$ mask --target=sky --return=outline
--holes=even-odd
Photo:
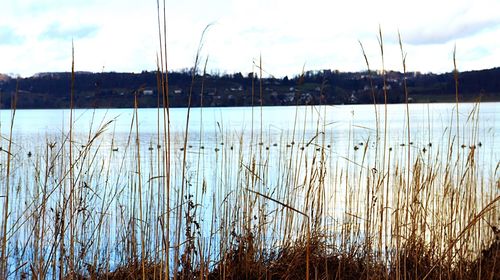
[[[453,51],[456,45],[456,60],[459,71],[486,69],[500,66],[500,0],[422,0],[418,1],[392,0],[354,0],[350,1],[326,0],[257,0],[247,1],[225,0],[166,0],[168,64],[170,70],[186,69],[193,66],[202,33],[206,26],[210,25],[204,37],[201,52],[201,61],[207,60],[207,71],[211,73],[255,72],[260,60],[265,74],[277,77],[294,76],[304,70],[317,70],[364,71],[367,67],[358,42],[362,42],[368,57],[371,69],[382,69],[382,60],[378,37],[379,26],[382,31],[385,69],[403,71],[398,32],[401,36],[408,71],[443,73],[453,70]],[[71,71],[72,41],[74,46],[75,71],[93,71],[139,72],[156,69],[159,48],[157,8],[157,0],[2,0],[0,4],[0,73],[26,77],[42,72],[60,72]]]

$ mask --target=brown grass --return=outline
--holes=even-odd
[[[257,252],[251,237],[247,237],[225,253],[221,261],[217,262],[211,270],[200,271],[198,267],[189,271],[183,270],[178,273],[178,279],[275,279],[303,279],[306,271],[306,251],[310,251],[311,268],[309,276],[312,279],[345,279],[349,280],[368,279],[397,279],[396,270],[407,272],[398,279],[441,279],[445,276],[450,279],[497,279],[500,275],[500,242],[496,241],[475,260],[462,265],[460,269],[456,267],[449,267],[444,263],[437,266],[438,257],[422,240],[405,245],[399,254],[400,264],[405,263],[406,268],[386,267],[383,262],[374,260],[372,256],[366,255],[362,248],[348,252],[339,252],[324,242],[324,237],[314,235],[309,244],[304,240],[299,240],[291,246],[267,251],[263,254]],[[161,264],[145,263],[145,278],[142,278],[143,272],[141,266],[141,262],[136,260],[112,272],[89,270],[89,276],[78,276],[72,279],[156,279],[164,279],[158,272],[162,269]]]

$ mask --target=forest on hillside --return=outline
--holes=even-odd
[[[257,106],[341,104],[405,103],[405,93],[404,80],[406,80],[409,102],[442,102],[455,101],[455,81],[453,73],[438,74],[413,72],[404,74],[396,71],[381,72],[343,72],[328,70],[306,72],[302,75],[281,78],[269,77],[261,79],[257,74],[251,73],[216,74],[194,75],[188,70],[168,73],[168,98],[158,95],[159,81],[164,74],[154,71],[144,71],[140,73],[128,73],[106,72],[102,73],[76,72],[73,80],[70,72],[54,73],[42,73],[26,78],[14,78],[1,74],[0,85],[0,108],[11,108],[16,97],[16,108],[69,108],[72,82],[74,82],[74,103],[76,108],[122,108],[133,107],[137,95],[138,106],[143,108],[163,106],[163,100],[168,100],[169,107],[187,107],[191,95],[191,107],[232,106]],[[460,101],[500,101],[500,67],[486,70],[462,72],[458,74],[458,91]]]

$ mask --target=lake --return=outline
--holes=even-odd
[[[247,138],[252,136],[263,141],[268,146],[281,139],[307,141],[318,132],[325,133],[325,140],[334,151],[347,155],[346,147],[370,139],[375,140],[377,125],[374,105],[342,105],[344,106],[304,107],[222,108],[191,109],[188,142],[194,144],[205,143],[213,148],[221,138],[230,138],[229,141],[238,142],[241,136]],[[437,104],[410,104],[410,136],[416,147],[433,142],[440,142],[446,133],[457,128],[455,104],[439,103]],[[134,113],[132,109],[76,109],[74,113],[74,135],[84,143],[89,134],[107,121],[113,121],[107,128],[102,138],[110,140],[114,137],[119,146],[126,141],[129,134],[136,134],[135,127],[130,128]],[[16,139],[32,138],[39,139],[56,139],[69,132],[69,110],[17,110],[15,119],[13,134]],[[477,132],[477,142],[482,142],[487,147],[498,147],[498,140],[494,136],[498,133],[499,103],[482,103],[472,117],[473,103],[459,104],[459,127],[463,132],[459,142],[467,145],[474,144],[467,134],[469,128],[474,128]],[[404,104],[387,106],[387,124],[388,146],[396,147],[407,140],[406,109]],[[138,109],[140,141],[145,149],[149,143],[157,142],[158,130],[162,135],[163,125],[163,113],[155,109]],[[170,109],[171,134],[182,136],[185,130],[187,109]],[[2,137],[8,136],[11,112],[3,109],[0,116]],[[384,106],[379,104],[378,109],[380,131],[384,129]],[[38,141],[26,141],[26,149],[36,149]],[[184,141],[176,139],[173,147]]]
[[[475,213],[500,193],[498,166],[500,159],[500,103],[460,104],[451,103],[409,104],[409,122],[406,104],[280,107],[206,108],[191,109],[186,123],[188,109],[171,109],[167,112],[156,109],[76,109],[70,117],[70,110],[17,110],[14,116],[10,157],[8,152],[12,111],[0,110],[0,172],[0,200],[4,206],[8,198],[7,238],[11,276],[19,275],[26,261],[40,264],[35,268],[54,276],[70,265],[84,269],[87,263],[115,268],[136,256],[146,256],[154,260],[162,259],[162,254],[179,259],[175,249],[166,250],[164,237],[169,236],[169,248],[196,247],[203,255],[217,258],[224,245],[229,246],[247,230],[255,233],[266,246],[279,246],[283,236],[298,236],[303,232],[306,219],[309,228],[321,229],[336,237],[339,246],[375,235],[379,250],[395,245],[391,225],[400,221],[394,209],[413,209],[409,197],[430,209],[429,228],[444,224],[451,210],[441,206],[452,197],[459,197],[455,206],[466,205],[468,213]],[[456,235],[467,223],[469,215],[464,215],[450,231]],[[63,254],[72,262],[56,264]],[[163,120],[168,114],[170,122],[169,131]],[[427,227],[422,235],[432,238]],[[481,240],[489,235],[478,231]],[[2,206],[0,213],[3,218],[6,210]],[[61,243],[70,247],[62,250]],[[196,236],[197,243],[189,243]]]

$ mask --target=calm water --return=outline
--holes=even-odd
[[[270,149],[278,144],[282,146],[294,142],[297,146],[306,144],[310,141],[327,146],[328,150],[342,157],[349,157],[353,152],[352,148],[360,143],[373,144],[377,137],[377,123],[374,105],[346,105],[342,106],[308,107],[218,108],[192,109],[189,122],[188,145],[192,147],[192,151],[200,151],[200,145],[205,148],[204,154],[213,151],[224,143],[226,147],[236,146],[242,141],[245,151],[252,145],[261,145]],[[452,103],[438,104],[410,104],[410,141],[414,150],[420,150],[432,143],[448,147],[449,141],[453,141],[458,146],[464,145],[468,147],[480,143],[487,164],[495,165],[500,159],[500,138],[496,137],[500,132],[500,103],[484,103],[477,107],[473,104],[460,104],[458,117],[460,124],[456,124],[456,106]],[[18,110],[15,117],[13,135],[15,157],[21,157],[29,152],[40,153],[45,147],[45,142],[63,142],[69,131],[69,110]],[[134,112],[130,109],[101,109],[97,110],[75,110],[73,131],[76,144],[85,145],[89,138],[106,122],[112,121],[105,129],[102,136],[98,139],[103,151],[107,152],[111,146],[120,152],[120,148],[126,146],[129,141],[135,142],[137,131],[133,122]],[[384,106],[378,106],[379,140],[383,143],[383,137],[387,134],[387,147],[398,149],[408,142],[407,132],[406,109],[405,104],[387,106],[387,133],[384,135]],[[163,126],[163,113],[155,109],[140,109],[138,113],[139,119],[138,129],[141,149],[146,153],[162,144]],[[177,150],[183,145],[184,134],[186,126],[187,109],[170,109],[172,149]],[[5,149],[10,125],[11,111],[2,110],[0,117],[2,139],[0,143]]]
[[[376,129],[375,110],[373,105],[345,105],[341,106],[305,107],[223,108],[192,109],[189,126],[189,141],[194,143],[200,140],[200,132],[203,137],[202,141],[208,144],[224,136],[249,136],[252,132],[258,138],[271,142],[283,137],[299,139],[304,132],[306,137],[316,134],[317,130],[326,133],[327,142],[336,143],[335,147],[340,147],[374,138]],[[443,140],[443,136],[449,129],[456,130],[456,107],[454,103],[441,103],[437,104],[410,104],[410,116],[411,138],[414,143],[438,142]],[[18,110],[16,113],[13,133],[15,138],[52,139],[69,132],[69,110]],[[101,109],[95,110],[74,110],[74,135],[85,137],[105,122],[114,121],[106,130],[106,137],[111,137],[114,133],[116,141],[123,141],[123,137],[130,133],[134,114],[132,109]],[[482,103],[473,117],[474,104],[459,104],[459,127],[463,132],[461,143],[470,144],[466,130],[477,125],[477,140],[489,145],[498,147],[499,140],[493,139],[500,131],[500,103]],[[404,104],[387,106],[389,143],[395,145],[406,139],[406,108]],[[139,109],[139,132],[141,136],[141,142],[148,142],[156,138],[159,123],[162,131],[163,112],[159,112],[155,109]],[[185,132],[187,109],[170,109],[171,131],[173,135]],[[9,110],[1,110],[0,115],[1,132],[3,137],[8,136],[11,114]],[[378,108],[380,130],[384,128],[384,108],[381,104]],[[36,149],[36,142],[32,141],[32,147]],[[135,133],[135,126],[131,131]]]
[[[325,211],[332,220],[339,223],[346,208],[344,194],[346,190],[362,188],[362,177],[381,168],[382,154],[386,155],[386,160],[404,171],[409,150],[412,162],[420,157],[424,164],[434,164],[438,168],[449,160],[450,148],[463,156],[461,164],[466,165],[467,156],[473,149],[478,179],[488,187],[500,179],[496,168],[500,160],[500,103],[459,104],[458,121],[456,104],[410,104],[410,138],[407,130],[406,105],[387,105],[387,123],[384,122],[384,106],[360,105],[301,107],[223,108],[191,109],[187,141],[184,145],[187,109],[170,109],[171,185],[170,208],[176,209],[180,201],[193,201],[199,208],[196,213],[204,232],[213,227],[213,216],[224,217],[222,205],[231,199],[237,201],[241,192],[251,185],[253,189],[291,205],[301,205],[304,193],[298,189],[315,174],[304,174],[317,167],[327,188],[324,193],[329,205]],[[74,179],[81,188],[78,194],[83,203],[82,209],[92,208],[80,221],[82,228],[89,228],[90,232],[77,233],[91,240],[101,226],[112,232],[98,246],[92,242],[88,259],[95,254],[109,256],[111,265],[124,262],[120,236],[129,236],[130,217],[137,217],[138,196],[142,198],[142,209],[149,215],[143,219],[148,226],[147,237],[158,241],[152,228],[157,225],[158,217],[165,214],[165,207],[155,202],[157,197],[162,196],[165,156],[163,112],[155,109],[138,109],[138,126],[132,109],[100,109],[96,110],[74,110],[73,115],[73,157],[75,172]],[[70,183],[68,174],[70,110],[17,110],[15,114],[12,133],[8,237],[11,250],[10,257],[14,263],[33,258],[30,254],[24,255],[18,252],[32,237],[33,217],[26,213],[39,213],[41,200],[46,202],[51,211],[62,208],[68,195],[65,191]],[[0,161],[2,206],[5,199],[8,137],[13,113],[3,109],[0,113]],[[57,228],[48,223],[43,231],[54,234]],[[47,245],[45,256],[50,259],[54,254]],[[269,201],[263,201],[270,213],[274,210]],[[171,221],[174,225],[177,210],[172,211]],[[51,212],[49,220],[57,219],[57,213]],[[225,225],[223,220],[215,222],[217,227]],[[151,251],[160,245],[150,242]],[[217,235],[212,235],[206,238],[217,240]],[[100,213],[110,214],[103,218]],[[259,180],[249,180],[253,176]]]

